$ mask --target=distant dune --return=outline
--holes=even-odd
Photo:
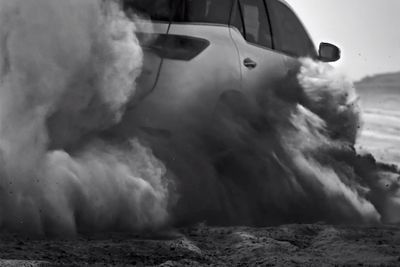
[[[395,73],[376,74],[378,75],[368,76],[366,77],[355,83],[362,89],[362,90],[370,88],[375,85],[379,86],[384,89],[396,88],[400,89],[398,87],[400,83],[400,72],[393,72]]]
[[[361,80],[355,83],[355,85],[362,99],[363,105],[367,108],[373,108],[394,110],[400,110],[400,72],[395,73],[381,74],[372,76],[368,76]]]
[[[367,150],[373,153],[379,160],[391,163],[400,164],[400,72],[396,73],[380,74],[367,77],[355,83],[356,88],[361,98],[361,102],[363,107],[363,112],[364,126],[358,142],[358,149]]]

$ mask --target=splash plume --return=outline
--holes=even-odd
[[[61,0],[16,1],[0,0],[0,116],[1,186],[0,222],[1,228],[40,234],[73,234],[78,230],[106,230],[119,229],[132,230],[153,227],[163,223],[167,217],[166,205],[168,194],[164,180],[165,168],[151,153],[136,140],[129,141],[123,146],[118,147],[94,140],[86,143],[82,149],[69,154],[66,150],[86,137],[119,121],[130,98],[135,92],[135,79],[140,73],[142,62],[142,52],[134,33],[135,27],[113,3],[106,4],[99,1]]]
[[[359,170],[356,166],[357,156],[352,147],[361,121],[358,100],[351,82],[326,64],[304,59],[294,82],[289,76],[278,86],[263,89],[256,101],[244,105],[242,100],[230,100],[217,114],[216,123],[211,127],[212,131],[200,133],[209,137],[206,143],[192,140],[192,144],[200,143],[192,152],[197,156],[185,155],[181,162],[174,157],[174,161],[166,164],[178,174],[178,184],[182,193],[182,207],[177,209],[176,218],[183,220],[205,220],[219,224],[241,224],[256,225],[324,221],[332,222],[373,223],[379,222],[381,215],[370,197],[371,187],[366,180],[380,179],[372,173],[360,175]],[[225,152],[217,157],[211,155],[205,147],[216,147]],[[197,210],[191,213],[184,203],[196,203]],[[206,200],[201,192],[192,188],[207,188]],[[281,91],[298,91],[297,96],[285,94]],[[188,169],[181,169],[186,162],[192,162]],[[188,175],[194,179],[187,179]],[[180,146],[174,143],[175,148]]]

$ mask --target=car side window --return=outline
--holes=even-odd
[[[245,38],[248,42],[260,45],[265,47],[272,48],[272,40],[269,22],[268,16],[265,5],[264,0],[239,0],[239,11],[244,23],[243,24],[244,27],[243,32]]]
[[[125,10],[132,9],[139,13],[149,16],[152,20],[165,21],[196,23],[202,23],[223,24],[228,25],[231,11],[232,1],[230,0],[122,0],[123,6]]]
[[[274,49],[296,57],[307,57],[307,56],[315,58],[317,55],[314,45],[307,32],[298,18],[287,6],[276,0],[268,0],[268,9],[271,20],[272,32],[274,39]]]
[[[185,16],[184,21],[191,22],[202,22],[209,23],[228,24],[231,9],[232,1],[228,0],[184,0],[185,10]]]

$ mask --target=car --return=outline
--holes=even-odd
[[[277,129],[275,121],[286,116],[302,97],[307,101],[300,87],[295,84],[299,68],[304,57],[327,62],[339,59],[341,51],[333,44],[322,43],[317,52],[307,31],[293,11],[284,1],[278,0],[123,0],[123,7],[127,15],[135,21],[137,37],[144,51],[144,62],[141,76],[137,80],[136,91],[120,123],[105,133],[107,137],[125,145],[126,140],[137,139],[163,163],[170,189],[171,220],[173,225],[184,225],[204,221],[213,224],[258,225],[262,226],[290,222],[302,209],[305,215],[310,207],[297,199],[293,204],[293,209],[284,208],[276,202],[291,191],[285,190],[287,181],[281,177],[289,172],[291,154],[285,153],[279,143],[282,132]],[[284,119],[282,123],[290,123]]]
[[[142,73],[137,82],[137,90],[123,121],[119,126],[122,132],[132,134],[146,133],[147,136],[170,138],[181,138],[189,132],[199,132],[210,127],[210,122],[216,119],[221,107],[228,106],[236,113],[242,113],[253,105],[247,103],[258,101],[261,91],[265,91],[275,83],[287,80],[287,76],[299,66],[299,58],[307,57],[326,62],[337,61],[340,57],[340,50],[333,44],[321,43],[317,54],[312,40],[302,23],[288,4],[281,0],[124,0],[122,4],[126,14],[133,14],[142,18],[136,34],[144,50],[144,64]]]

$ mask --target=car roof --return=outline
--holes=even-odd
[[[279,2],[283,4],[289,8],[295,13],[297,12],[294,12],[294,10],[289,3],[285,0],[268,0],[271,1],[275,1]]]

